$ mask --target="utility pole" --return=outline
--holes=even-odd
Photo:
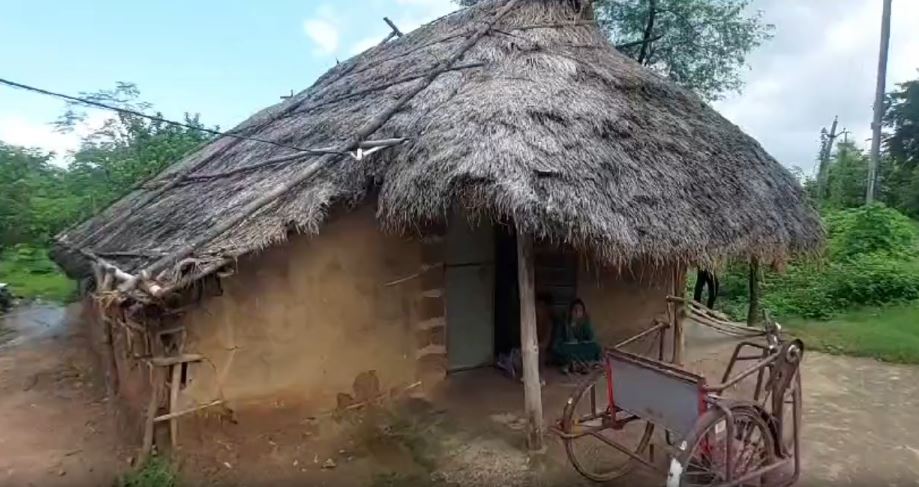
[[[836,116],[832,123],[830,132],[825,135],[824,143],[821,149],[820,156],[817,180],[817,199],[821,200],[825,199],[828,179],[828,166],[834,140],[837,136],[836,131],[838,123],[838,116]]]
[[[884,109],[884,98],[886,86],[886,76],[890,34],[891,6],[892,0],[884,0],[882,18],[880,48],[878,66],[877,79],[872,126],[872,141],[868,172],[866,204],[871,204],[875,198],[875,188],[877,176],[877,170],[880,157],[881,127]]]

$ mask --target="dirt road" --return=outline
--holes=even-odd
[[[919,377],[919,367],[885,364],[872,360],[810,353],[804,365],[805,422],[804,474],[801,484],[811,486],[840,485],[919,486]]]
[[[54,306],[34,306],[19,309],[0,323],[9,330],[6,343],[0,346],[0,486],[57,486],[111,486],[120,468],[126,467],[125,457],[116,452],[114,430],[102,387],[91,380],[91,361],[82,337],[73,333],[66,325],[76,316],[77,308],[64,309]]]
[[[101,384],[93,382],[86,340],[65,325],[72,323],[78,310],[46,307],[0,322],[14,331],[0,347],[0,486],[43,485],[87,485],[110,486],[119,473],[125,470],[131,452],[118,450],[112,417]],[[919,367],[890,365],[871,360],[807,353],[804,368],[805,411],[804,454],[805,471],[799,485],[864,485],[919,486]],[[491,437],[456,436],[464,440],[452,451],[483,452],[488,454],[451,455],[443,465],[454,473],[441,476],[459,483],[466,481],[488,483],[509,474],[488,466],[511,465],[523,480],[536,477],[557,485],[586,485],[560,457],[555,475],[544,477],[535,471],[518,448]],[[495,479],[481,477],[494,469]],[[348,475],[348,468],[338,468],[341,474]],[[508,459],[502,460],[500,452],[505,452]],[[463,471],[476,474],[464,477]]]

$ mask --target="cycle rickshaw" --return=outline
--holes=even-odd
[[[758,330],[732,323],[698,303],[670,296],[670,302],[684,307],[686,315],[697,323],[742,338],[736,346],[719,383],[711,384],[702,376],[664,361],[665,339],[672,326],[663,322],[605,351],[603,367],[591,374],[568,399],[562,418],[552,431],[564,441],[568,457],[576,470],[589,479],[600,482],[612,480],[642,466],[664,475],[667,486],[787,486],[796,482],[800,471],[799,434],[801,419],[801,385],[799,371],[803,350],[801,340],[785,340],[778,324],[766,317],[764,329]],[[627,351],[640,343],[652,346],[645,354]],[[658,445],[666,457],[655,458]],[[656,430],[660,441],[651,442]],[[727,392],[744,397],[727,397]]]

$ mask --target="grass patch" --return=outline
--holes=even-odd
[[[781,320],[783,324],[795,335],[801,338],[809,348],[829,353],[873,358],[889,362],[919,364],[919,304],[914,303],[875,308],[866,308],[842,313],[826,321],[814,321],[797,318]]]
[[[152,457],[141,469],[127,474],[118,480],[117,487],[179,487],[178,476],[172,466],[167,460],[157,457]]]
[[[64,302],[72,301],[76,296],[76,286],[74,282],[65,276],[55,264],[48,257],[46,249],[20,245],[6,250],[0,255],[0,282],[8,283],[14,295],[27,299],[41,298],[49,301]]]

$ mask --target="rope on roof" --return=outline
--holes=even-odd
[[[158,259],[144,271],[145,275],[156,275],[161,271],[171,266],[177,261],[192,254],[197,248],[219,236],[238,224],[263,207],[309,179],[321,169],[338,160],[341,156],[337,154],[327,154],[312,163],[284,184],[248,203],[235,214],[204,231],[195,238],[169,255]],[[456,62],[484,36],[495,24],[513,9],[519,0],[509,0],[495,16],[492,20],[479,28],[446,60],[426,75],[419,84],[403,96],[389,108],[373,118],[346,142],[339,146],[338,151],[348,151],[358,148],[361,142],[378,130],[400,109],[434,81],[439,75],[451,69]]]
[[[255,164],[244,166],[221,172],[180,175],[178,184],[183,185],[216,179],[259,170],[268,167],[281,165],[303,159],[312,155],[341,154],[347,154],[358,160],[380,150],[398,145],[409,140],[404,138],[385,139],[366,141],[360,144],[356,152],[337,152],[333,148],[317,149],[309,154],[298,154],[282,156],[266,160]]]

